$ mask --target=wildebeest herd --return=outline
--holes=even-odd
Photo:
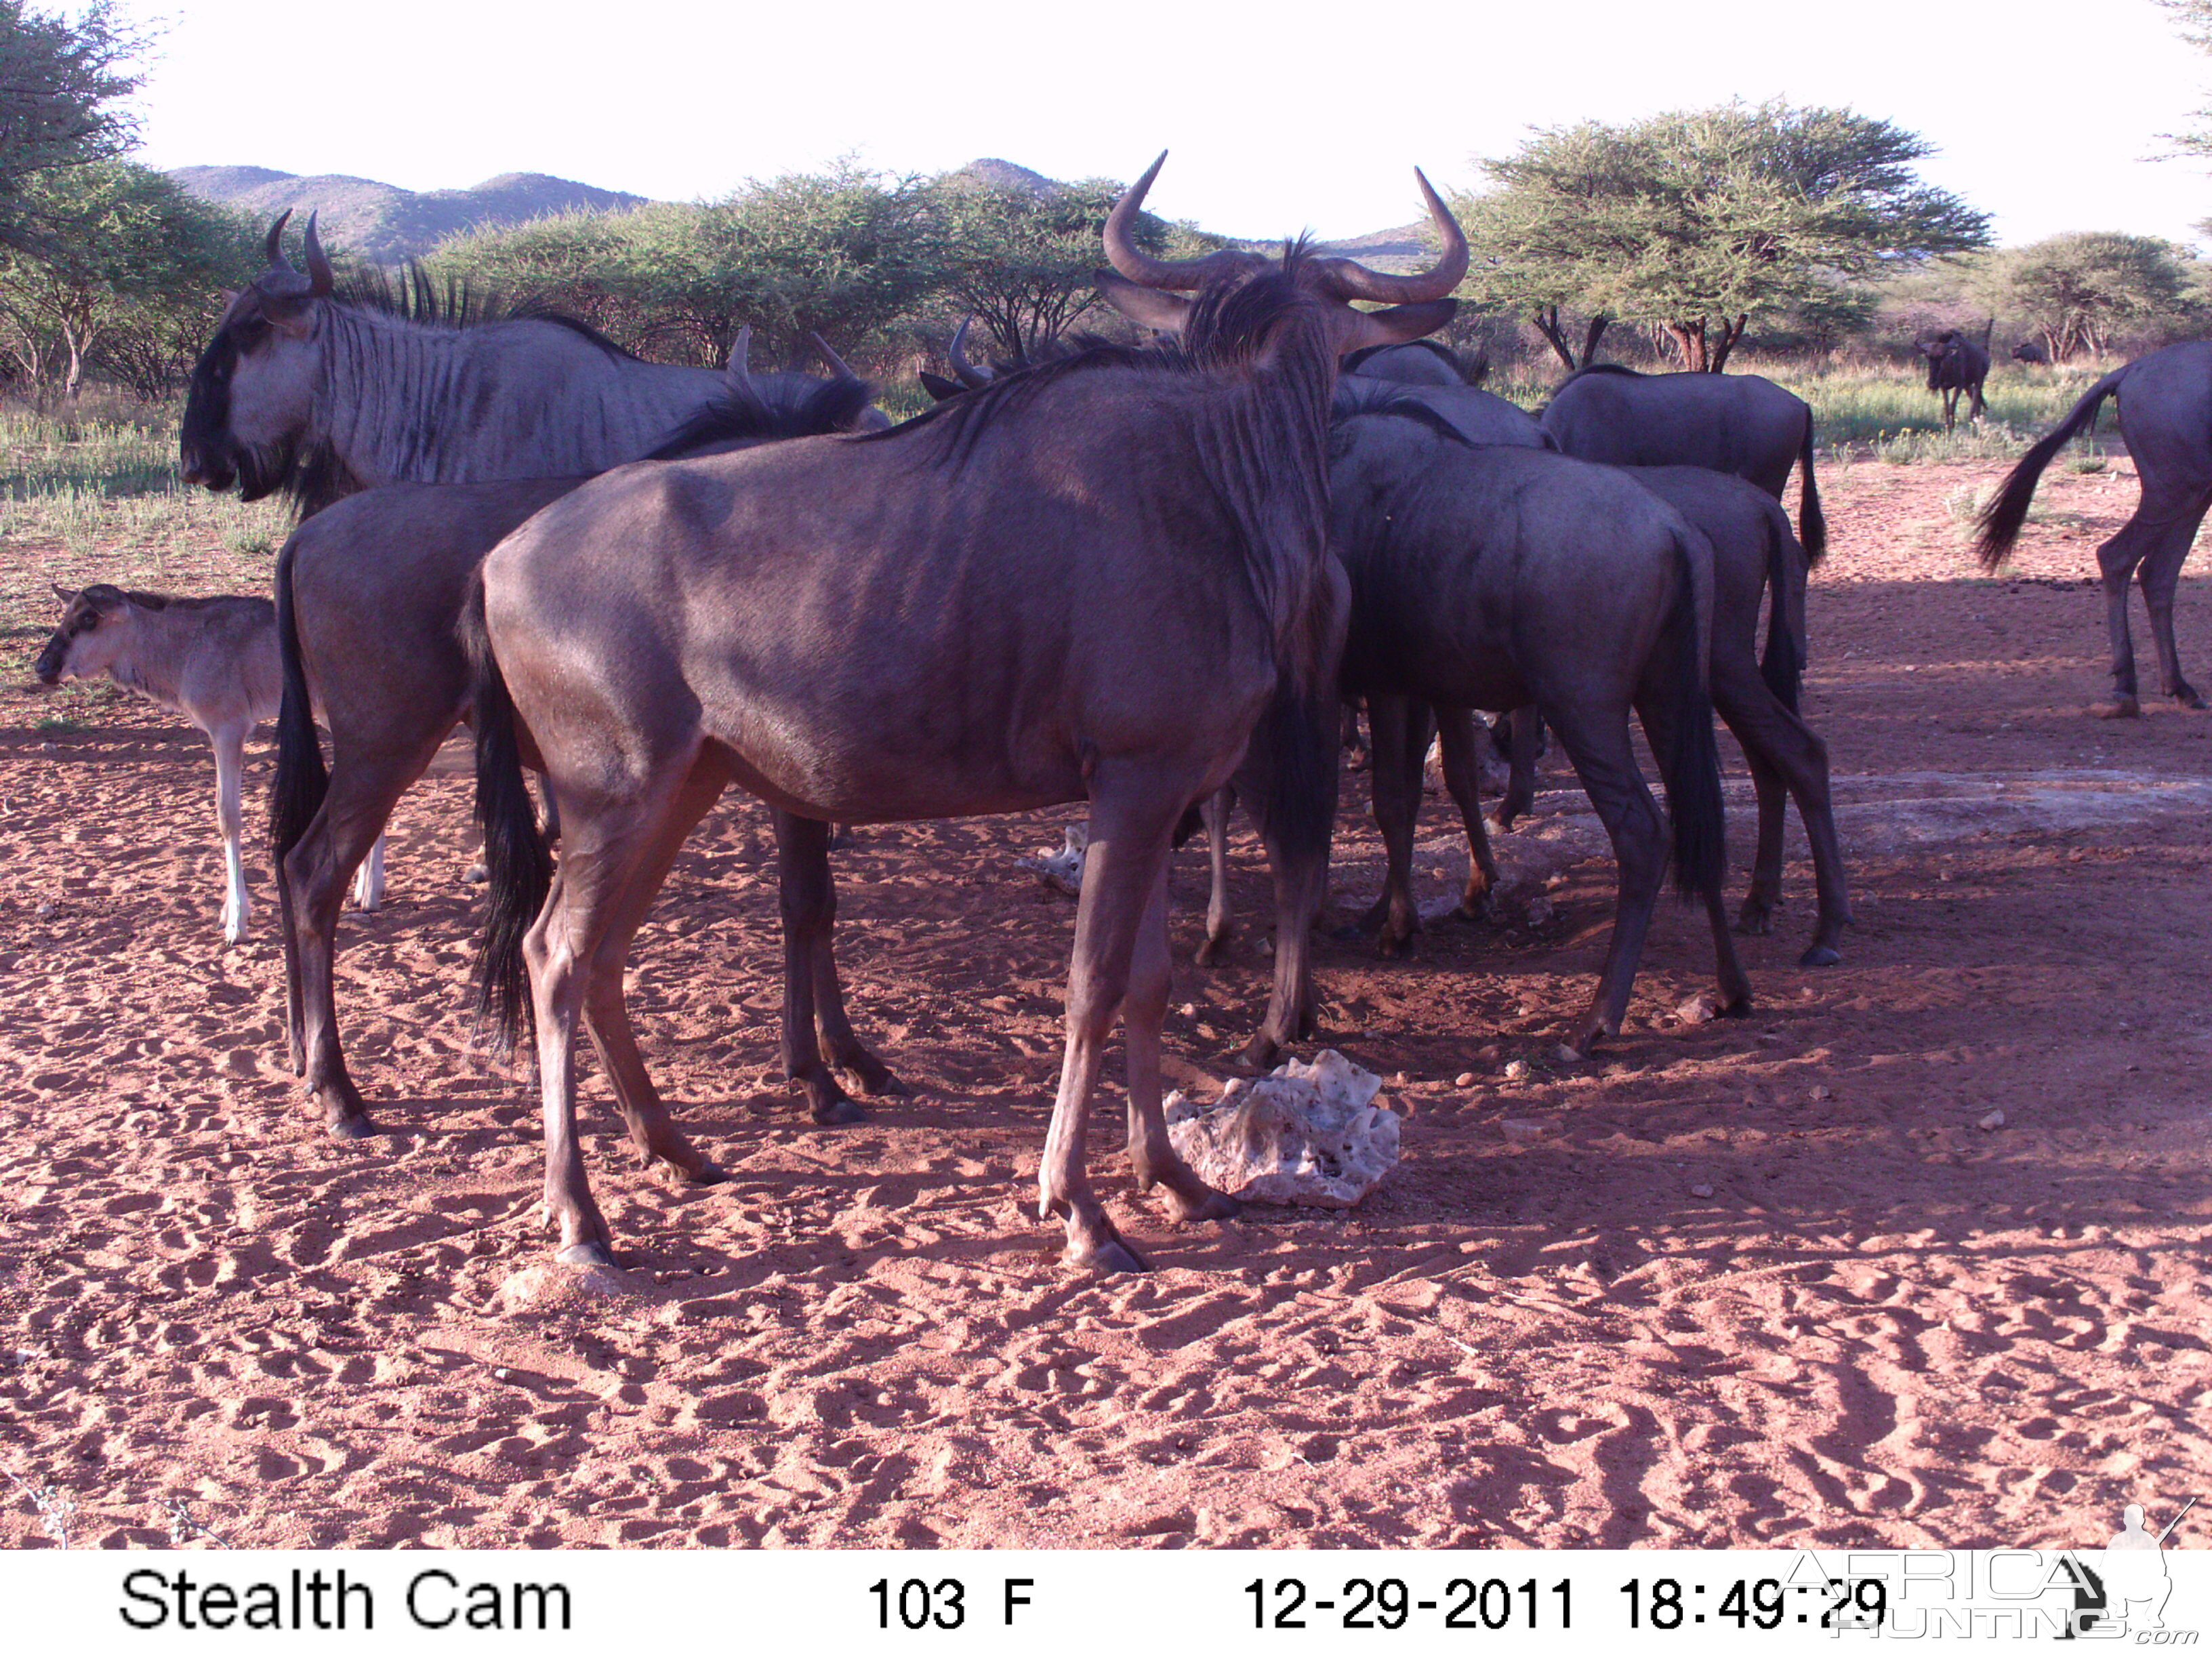
[[[839,1076],[876,1095],[900,1086],[846,1017],[834,954],[830,827],[1089,804],[1089,844],[1068,979],[1062,1073],[1039,1172],[1039,1212],[1062,1222],[1072,1264],[1139,1269],[1085,1170],[1088,1115],[1116,1018],[1126,1034],[1129,1147],[1137,1182],[1185,1221],[1235,1213],[1170,1146],[1160,1100],[1170,848],[1208,820],[1217,854],[1210,942],[1228,927],[1219,849],[1232,799],[1252,811],[1273,868],[1278,908],[1273,998],[1246,1057],[1257,1066],[1316,1032],[1309,939],[1324,901],[1346,698],[1364,702],[1389,879],[1368,922],[1400,952],[1417,925],[1407,868],[1431,734],[1471,842],[1470,913],[1495,875],[1476,784],[1484,745],[1503,743],[1513,763],[1501,821],[1525,807],[1541,731],[1554,732],[1610,837],[1619,870],[1615,927],[1576,1048],[1616,1036],[1667,867],[1711,920],[1721,1012],[1751,1006],[1723,901],[1725,852],[1715,710],[1743,744],[1759,800],[1758,856],[1735,929],[1766,932],[1780,884],[1785,797],[1805,820],[1819,896],[1807,966],[1836,963],[1850,914],[1823,743],[1798,714],[1808,569],[1826,550],[1810,410],[1762,378],[1584,370],[1535,419],[1481,389],[1426,337],[1450,319],[1468,248],[1443,202],[1419,180],[1441,250],[1429,270],[1395,276],[1304,247],[1162,260],[1133,234],[1157,160],[1107,219],[1101,292],[1157,343],[1077,342],[991,370],[953,353],[935,408],[892,427],[825,345],[830,375],[753,373],[742,337],[725,372],[648,365],[562,318],[442,316],[417,276],[378,301],[342,291],[310,219],[301,271],[270,231],[267,271],[232,302],[195,371],[180,442],[187,482],[294,500],[303,518],[276,562],[275,604],[82,590],[38,662],[40,680],[106,672],[186,713],[216,744],[230,938],[246,932],[238,778],[244,734],[281,703],[272,814],[293,1064],[331,1132],[356,1137],[370,1121],[338,1042],[331,960],[343,894],[377,902],[385,821],[458,722],[473,726],[489,894],[479,1000],[497,1030],[533,1042],[546,1130],[545,1207],[567,1261],[606,1262],[614,1241],[591,1194],[574,1121],[580,1019],[639,1151],[696,1184],[722,1177],[672,1122],[630,1029],[623,984],[630,944],[692,827],[732,783],[771,810],[783,903],[783,1065],[822,1124],[862,1116]],[[2170,605],[2179,566],[2212,495],[2212,344],[2170,348],[2105,378],[2018,466],[1984,517],[1984,556],[2004,556],[2043,466],[2113,396],[2143,478],[2143,507],[2102,552],[2123,711],[2136,706],[2124,586],[2140,564],[2167,693],[2202,708],[2174,657]],[[1988,351],[1954,332],[1923,345],[1930,388],[1978,416]],[[1631,747],[1632,711],[1662,773],[1663,818]],[[1793,465],[1800,475],[1796,529],[1781,504]]]

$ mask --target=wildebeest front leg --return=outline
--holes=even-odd
[[[1069,975],[1063,1068],[1039,1173],[1039,1218],[1062,1218],[1067,1231],[1063,1259],[1071,1265],[1103,1271],[1143,1270],[1147,1265],[1117,1232],[1087,1177],[1084,1158],[1091,1104],[1096,1091],[1104,1047],[1128,988],[1136,939],[1168,855],[1170,836],[1189,798],[1145,776],[1108,777],[1109,762],[1093,780],[1091,831]],[[1132,1028],[1131,1052],[1145,1039]],[[1148,1040],[1158,1043],[1157,1024]]]
[[[1469,921],[1487,916],[1489,898],[1498,880],[1498,872],[1480,808],[1480,752],[1491,740],[1486,730],[1480,730],[1479,716],[1469,708],[1438,707],[1436,710],[1443,780],[1460,812],[1469,848],[1470,868],[1458,914]]]
[[[1736,921],[1737,931],[1749,936],[1765,936],[1771,933],[1772,912],[1779,903],[1785,837],[1787,792],[1780,774],[1736,731],[1740,744],[1744,743],[1747,764],[1753,781],[1758,811],[1757,839],[1752,878]]]
[[[2133,718],[2140,715],[2138,685],[2127,610],[2129,582],[2142,553],[2138,528],[2143,515],[2139,508],[2137,515],[2099,549],[2098,556],[2106,608],[2114,701],[2096,707],[2094,712],[2106,718]]]
[[[350,897],[353,908],[365,915],[380,909],[386,888],[385,862],[386,854],[386,837],[380,834],[356,872]]]
[[[1667,860],[1662,819],[1637,768],[1625,723],[1608,710],[1587,713],[1571,705],[1548,708],[1545,711],[1613,845],[1617,870],[1616,916],[1604,965],[1589,1009],[1571,1039],[1571,1046],[1586,1053],[1601,1036],[1618,1036]]]
[[[1543,717],[1534,704],[1527,704],[1505,714],[1510,770],[1509,783],[1495,816],[1501,830],[1510,830],[1518,818],[1528,811],[1534,804],[1535,767],[1542,743]]]
[[[217,820],[225,866],[225,896],[220,918],[228,943],[243,943],[249,933],[250,906],[242,861],[241,844],[243,745],[249,726],[240,725],[221,727],[210,732],[216,769]]]
[[[1164,1187],[1170,1212],[1180,1222],[1231,1218],[1240,1212],[1237,1201],[1204,1183],[1175,1151],[1169,1138],[1162,1104],[1161,1030],[1170,995],[1171,972],[1168,932],[1166,865],[1164,860],[1137,933],[1122,1010],[1128,1071],[1128,1146],[1139,1191]]]

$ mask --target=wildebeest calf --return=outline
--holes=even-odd
[[[54,586],[65,607],[59,624],[40,654],[34,670],[43,685],[105,675],[189,720],[208,735],[215,750],[217,781],[217,820],[225,857],[226,888],[221,918],[227,939],[234,945],[246,938],[250,910],[240,846],[243,745],[252,728],[277,713],[281,684],[273,603],[266,598],[240,596],[175,597],[97,583],[75,592]],[[353,892],[360,909],[376,909],[383,892],[383,840],[380,837],[357,877]]]

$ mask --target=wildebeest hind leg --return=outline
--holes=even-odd
[[[2179,577],[2207,509],[2208,498],[2201,494],[2146,528],[2149,544],[2138,566],[2138,579],[2145,600],[2160,672],[2162,691],[2191,709],[2204,709],[2207,702],[2185,678],[2180,669],[2173,624],[2173,606]]]
[[[634,1145],[646,1160],[664,1163],[692,1185],[714,1185],[727,1176],[677,1129],[642,1061],[626,1012],[623,979],[631,939],[650,908],[689,833],[723,791],[725,780],[720,770],[702,758],[665,804],[625,840],[627,873],[604,879],[583,890],[592,896],[588,909],[578,906],[570,888],[571,939],[591,951],[590,969],[582,1005],[593,1046],[607,1073]],[[564,866],[576,855],[572,847],[562,854]]]
[[[1377,931],[1378,945],[1385,955],[1402,957],[1410,954],[1412,937],[1419,928],[1419,914],[1412,894],[1411,855],[1422,793],[1425,753],[1432,729],[1430,706],[1400,696],[1370,696],[1368,700],[1373,760],[1370,775],[1373,814],[1386,849],[1386,879],[1382,896],[1362,920],[1364,926]]]
[[[1604,966],[1588,1010],[1571,1042],[1586,1053],[1601,1037],[1618,1036],[1667,862],[1662,818],[1636,765],[1628,738],[1625,711],[1588,711],[1574,706],[1547,706],[1543,709],[1611,841],[1617,865],[1616,916]]]
[[[2098,705],[2094,712],[2106,718],[2132,718],[2140,714],[2137,678],[2127,611],[2129,580],[2142,555],[2143,514],[2140,507],[2136,517],[2099,548],[2098,556],[2106,605],[2113,696],[2111,704]]]
[[[1118,1234],[1088,1178],[1084,1159],[1089,1116],[1107,1040],[1128,987],[1135,942],[1168,854],[1170,837],[1191,793],[1164,787],[1160,781],[1108,763],[1094,775],[1090,838],[1068,979],[1063,1067],[1039,1173],[1039,1218],[1062,1218],[1067,1236],[1062,1259],[1071,1265],[1103,1271],[1143,1270],[1147,1264]],[[1127,1046],[1133,1057],[1147,1042],[1157,1050],[1157,1018],[1146,1033],[1130,1024]]]
[[[1171,971],[1168,934],[1166,866],[1164,860],[1134,940],[1123,1015],[1128,1069],[1128,1146],[1137,1186],[1144,1193],[1164,1186],[1170,1211],[1180,1222],[1232,1218],[1241,1209],[1236,1200],[1204,1183],[1174,1150],[1168,1135],[1161,1099],[1161,1029],[1170,994]]]
[[[247,726],[225,726],[209,733],[215,750],[217,792],[217,823],[222,848],[225,874],[225,896],[220,918],[228,940],[234,945],[243,942],[249,932],[250,904],[245,880],[241,849],[243,745]]]
[[[777,844],[785,971],[781,1049],[785,1074],[806,1094],[811,1121],[826,1125],[860,1121],[866,1110],[850,1099],[823,1057],[824,1046],[838,1063],[854,1072],[872,1093],[896,1091],[898,1085],[889,1072],[860,1042],[846,1019],[832,946],[836,899],[827,853],[832,836],[830,825],[776,809],[772,814]]]
[[[1498,873],[1481,812],[1480,793],[1481,747],[1491,741],[1486,731],[1478,731],[1479,718],[1472,709],[1438,708],[1436,712],[1444,781],[1461,815],[1469,848],[1469,875],[1457,913],[1468,921],[1482,920],[1488,913],[1488,900],[1498,880]]]
[[[1786,827],[1787,789],[1781,775],[1736,731],[1739,742],[1742,743],[1757,800],[1757,842],[1751,881],[1737,916],[1736,931],[1747,935],[1765,936],[1771,933],[1772,913],[1779,903]]]

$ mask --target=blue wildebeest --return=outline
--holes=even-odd
[[[349,497],[304,522],[277,560],[276,629],[285,686],[270,822],[283,901],[291,1062],[332,1133],[351,1139],[370,1132],[367,1107],[345,1065],[331,986],[338,895],[365,848],[379,840],[393,806],[468,710],[468,674],[456,629],[469,580],[485,552],[540,508],[583,481],[554,478],[472,484],[392,484]],[[811,981],[814,1017],[785,1032],[786,1069],[806,1091],[816,1122],[843,1122],[859,1115],[822,1059],[823,1048],[871,1094],[899,1091],[896,1079],[860,1042],[845,1017],[829,939],[835,908],[826,860],[809,850],[820,829],[793,821],[775,826],[787,877],[787,945]],[[793,372],[755,376],[744,371],[741,343],[724,401],[700,411],[649,459],[712,453],[742,445],[854,428],[873,416],[867,386],[848,376],[827,382]],[[312,695],[329,731],[332,754],[327,772],[306,708]]]
[[[1927,390],[1939,394],[1943,406],[1947,432],[1954,428],[1956,409],[1962,394],[1970,399],[1969,421],[1978,421],[1984,411],[1984,386],[1991,363],[1986,345],[1974,342],[1955,328],[1946,328],[1915,342],[1915,352],[1927,360]]]
[[[467,305],[445,306],[417,270],[392,288],[368,277],[342,294],[310,216],[303,273],[286,260],[280,238],[288,214],[277,219],[266,239],[269,269],[233,299],[194,369],[180,431],[180,476],[221,491],[236,483],[247,501],[283,491],[308,515],[349,493],[387,483],[583,476],[646,453],[725,387],[720,371],[643,362],[580,323],[549,316],[473,319]]]
[[[2051,362],[2050,353],[2042,343],[2032,340],[2017,343],[2010,353],[2013,360],[2032,365],[2048,365]]]
[[[2140,715],[2137,676],[2126,610],[2129,577],[2137,570],[2151,623],[2163,692],[2191,708],[2204,708],[2205,702],[2181,673],[2173,629],[2173,604],[2179,574],[2212,499],[2212,342],[2192,342],[2163,348],[2103,376],[2083,394],[2059,425],[2033,446],[2008,476],[1981,517],[1978,551],[1985,568],[1993,569],[2010,554],[2041,474],[2061,447],[2094,422],[2103,400],[2112,398],[2141,483],[2139,506],[2125,525],[2097,550],[2106,605],[2114,701],[2096,709],[2108,718]]]
[[[249,933],[250,908],[240,844],[243,745],[255,726],[278,713],[280,674],[274,607],[267,599],[246,596],[180,597],[122,589],[102,582],[74,592],[55,586],[64,614],[37,659],[34,672],[42,684],[105,676],[189,720],[209,737],[215,754],[218,828],[225,861],[225,895],[220,919],[228,942],[240,944]],[[365,910],[377,908],[383,891],[383,842],[380,830],[356,851],[356,902]]]
[[[1089,797],[1091,830],[1071,966],[1063,1068],[1038,1180],[1041,1213],[1065,1220],[1067,1261],[1106,1270],[1141,1268],[1087,1179],[1084,1146],[1104,1046],[1118,1012],[1125,1023],[1131,1152],[1139,1188],[1165,1187],[1172,1212],[1188,1221],[1235,1212],[1171,1148],[1160,1106],[1160,1028],[1170,988],[1165,868],[1177,824],[1238,768],[1264,714],[1279,766],[1264,815],[1282,848],[1324,870],[1334,783],[1334,658],[1345,600],[1327,549],[1328,409],[1340,356],[1365,345],[1420,337],[1449,319],[1467,245],[1440,198],[1420,181],[1444,252],[1431,272],[1392,276],[1292,247],[1279,262],[1236,250],[1175,262],[1143,254],[1129,234],[1158,161],[1109,215],[1101,286],[1125,314],[1180,342],[1144,349],[1096,344],[1010,375],[878,437],[812,440],[610,475],[554,503],[492,552],[480,573],[476,705],[493,896],[484,987],[495,1010],[533,1013],[548,1137],[545,1201],[566,1260],[606,1260],[610,1233],[591,1195],[575,1130],[574,1022],[586,1008],[635,1140],[690,1174],[702,1164],[672,1124],[629,1033],[622,980],[631,938],[691,825],[731,782],[793,812],[866,822],[1023,810]],[[564,828],[559,869],[548,878],[514,750],[519,724],[540,752]]]

